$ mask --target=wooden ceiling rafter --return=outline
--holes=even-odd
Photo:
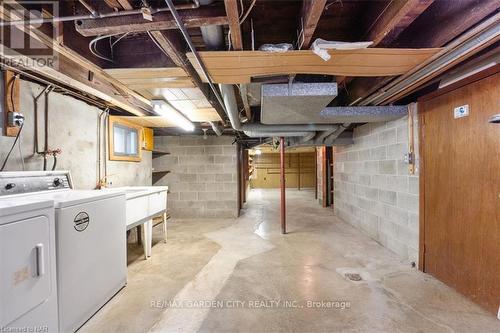
[[[240,23],[238,5],[238,0],[224,0],[224,3],[228,20],[230,31],[232,48],[237,51],[243,50],[243,43]]]
[[[423,42],[417,44],[421,44],[427,47],[441,47],[461,34],[475,24],[479,22],[498,9],[498,1],[494,0],[482,0],[481,6],[475,6],[465,15],[456,15],[456,10],[455,6],[460,5],[459,2],[444,3],[436,1],[426,6],[426,0],[422,0],[422,3],[409,0],[408,5],[413,4],[413,8],[401,7],[400,12],[396,12],[402,23],[398,24],[391,23],[397,27],[397,35],[386,34],[387,38],[382,38],[382,43],[386,44],[389,42],[398,46],[407,44],[396,40],[397,36],[406,40],[418,30],[418,26],[413,25],[408,29],[406,28],[419,17],[427,19],[441,13],[451,18],[444,23],[443,28],[430,33],[420,34]],[[350,101],[355,102],[364,98],[381,89],[395,78],[356,78],[348,87]],[[377,35],[384,36],[382,27],[378,33],[374,32],[373,35]],[[434,11],[432,14],[424,11],[429,7]],[[407,12],[412,22],[401,13],[403,12]],[[381,21],[390,22],[390,19],[378,19]],[[395,10],[386,10],[386,15]],[[468,4],[462,4],[466,9]],[[410,45],[419,46],[412,42]],[[437,8],[440,6],[444,8]]]
[[[167,11],[154,14],[154,21],[145,20],[141,14],[113,17],[82,20],[75,21],[75,27],[78,32],[84,36],[88,37],[102,35],[129,33],[144,33],[148,31],[167,30],[177,30],[177,25],[171,13]],[[197,9],[179,11],[178,13],[187,28],[198,28],[205,25],[227,25],[228,23],[224,8],[212,6],[208,7],[204,6]]]
[[[44,32],[45,25],[38,28],[32,27],[22,27],[18,28],[20,31],[43,44],[47,47],[51,49],[59,55],[59,69],[57,70],[47,66],[33,69],[37,74],[52,80],[60,82],[64,85],[77,89],[104,100],[108,103],[136,115],[141,115],[145,114],[152,109],[150,101],[109,75],[98,66],[76,52],[55,40]],[[25,19],[14,11],[5,11],[4,7],[0,6],[0,18],[7,21]],[[2,51],[0,55],[5,58],[16,59],[28,59],[29,55],[8,56]],[[25,8],[23,5],[18,3],[19,8]]]
[[[377,18],[372,24],[366,34],[366,40],[373,41],[372,47],[377,47],[390,45],[399,35],[403,31],[419,16],[435,1],[433,0],[408,0],[406,1],[392,1]]]
[[[299,49],[308,49],[311,43],[319,21],[322,14],[325,8],[327,0],[304,0],[302,8],[300,27],[299,31],[302,31],[301,36],[302,37],[299,41]]]

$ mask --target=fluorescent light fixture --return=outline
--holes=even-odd
[[[153,100],[152,103],[154,111],[160,116],[164,117],[169,120],[175,123],[179,127],[187,131],[191,132],[195,130],[195,125],[187,118],[183,114],[173,107],[170,104],[163,100]]]

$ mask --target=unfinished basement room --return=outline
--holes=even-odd
[[[331,333],[500,333],[500,0],[0,0],[0,332],[15,333]]]

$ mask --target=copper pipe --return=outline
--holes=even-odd
[[[280,175],[281,197],[281,226],[282,234],[286,234],[286,215],[285,190],[286,186],[285,181],[285,148],[284,137],[280,137]]]

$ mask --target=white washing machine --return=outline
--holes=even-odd
[[[17,198],[16,200],[0,199],[0,332],[58,332],[58,320],[57,297],[54,212],[53,201],[47,200],[40,200],[36,201]]]
[[[28,189],[30,200],[53,200],[55,209],[57,279],[59,326],[60,332],[74,332],[79,328],[126,284],[126,208],[125,193],[119,192],[73,190],[69,172],[45,172],[41,173],[26,173],[25,181],[19,180],[20,173],[11,176],[10,180],[0,175],[0,189],[13,183],[17,178],[19,183],[10,189],[11,193],[20,188]],[[13,196],[26,195],[17,193]]]

